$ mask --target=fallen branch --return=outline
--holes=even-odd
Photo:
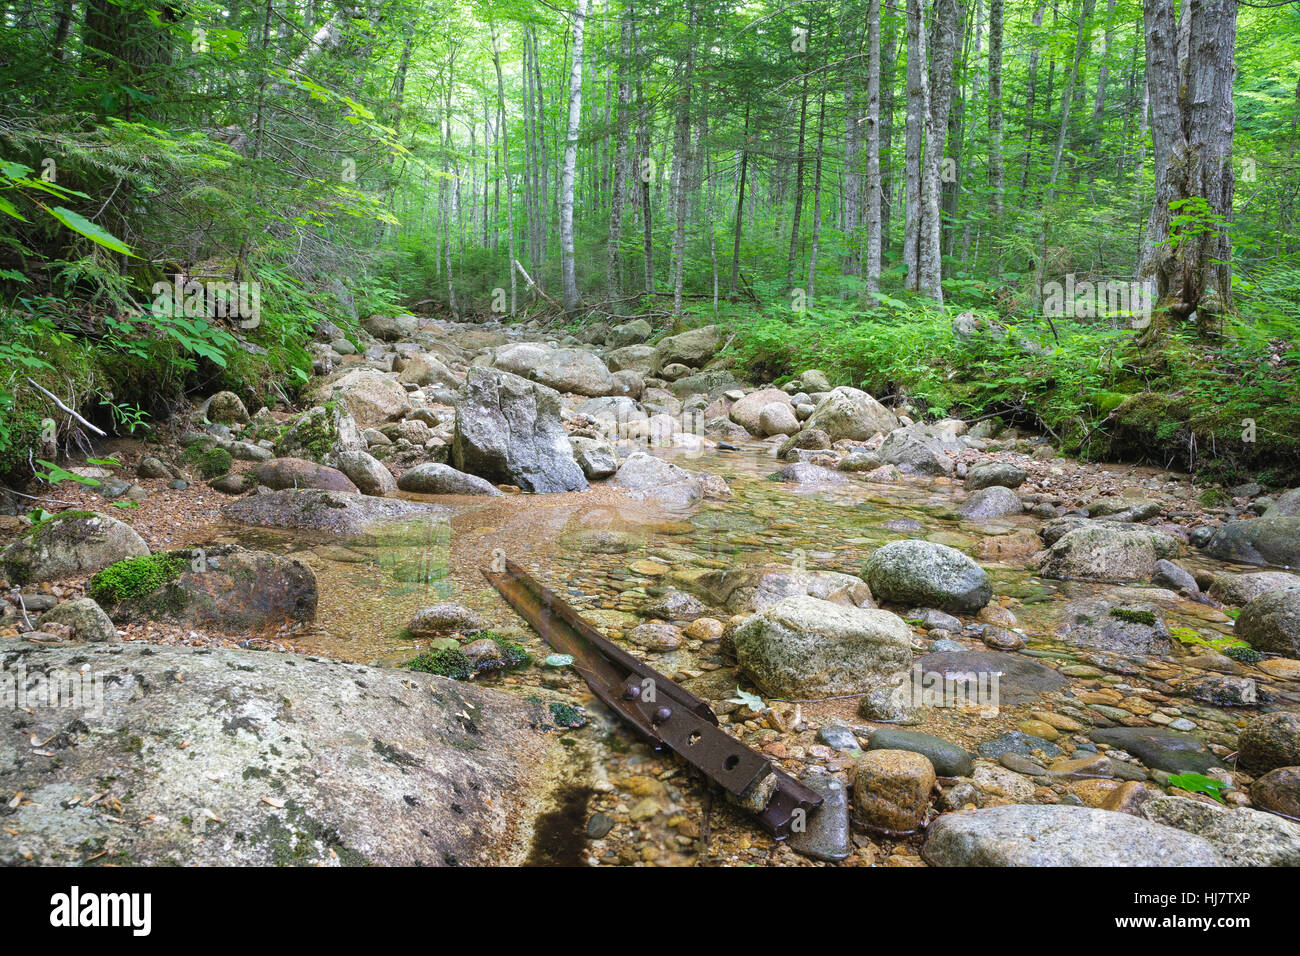
[[[554,307],[562,309],[562,305],[543,291],[534,281],[519,261],[515,258],[514,265],[524,279],[530,289]]]
[[[108,437],[107,433],[92,424],[75,411],[67,406],[55,395],[35,382],[28,376],[27,381],[35,388],[49,398],[57,408],[74,418],[87,428],[94,432],[102,437]]]

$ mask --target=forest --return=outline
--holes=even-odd
[[[660,329],[709,318],[733,325],[739,360],[770,375],[804,364],[841,367],[855,383],[946,412],[1007,413],[1087,456],[1151,451],[1195,469],[1295,469],[1294,419],[1300,22],[1297,4],[1193,3],[1179,21],[1175,3],[1079,0],[1027,3],[600,4],[287,2],[173,5],[132,0],[6,3],[3,44],[3,346],[7,367],[58,381],[109,425],[137,413],[155,420],[200,384],[235,383],[262,394],[301,387],[311,370],[304,337],[324,318],[342,322],[397,305],[468,317],[555,315],[575,328],[596,317],[643,315]],[[252,332],[150,314],[154,283],[177,278],[256,284],[261,322]],[[33,436],[36,393],[12,376],[1,388],[0,459],[13,470]],[[982,329],[1015,330],[963,341],[948,330],[956,314]],[[1154,396],[1117,416],[1114,409],[1135,392]],[[1245,418],[1257,422],[1256,443],[1239,442]]]
[[[1300,862],[1300,0],[0,0],[0,873],[10,866],[186,866],[184,879],[155,878],[159,920],[193,911],[194,867],[241,867],[240,899],[289,901],[309,884],[261,874],[269,866],[1263,867]],[[1087,887],[977,880],[889,892],[915,910],[935,901],[1053,932],[1149,908],[1122,880],[1089,878]],[[76,884],[41,898],[14,911],[76,926]],[[368,902],[333,879],[303,902],[316,911]],[[1233,881],[1233,904],[1195,910],[1208,923],[1255,913]],[[375,903],[392,910],[395,895],[367,879]]]

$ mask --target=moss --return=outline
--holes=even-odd
[[[1122,608],[1115,608],[1110,610],[1110,615],[1127,623],[1140,624],[1150,626],[1155,624],[1155,612]]]
[[[404,666],[410,669],[460,680],[468,679],[474,672],[474,668],[464,652],[458,649],[439,649],[423,654],[408,662]]]
[[[532,658],[523,646],[491,631],[479,634],[479,639],[491,639],[501,651],[501,658],[494,660],[485,660],[475,666],[460,648],[434,648],[403,665],[411,669],[460,680],[464,680],[481,673],[519,668],[531,664]]]
[[[1231,495],[1220,488],[1207,488],[1199,494],[1198,499],[1203,506],[1208,508],[1215,507],[1225,504],[1231,501]]]
[[[229,473],[233,459],[230,453],[224,449],[219,447],[204,448],[205,443],[201,442],[189,446],[183,454],[183,459],[190,464],[194,465],[203,479],[211,479]]]
[[[1245,646],[1235,646],[1224,649],[1224,655],[1241,663],[1255,663],[1262,659],[1262,655],[1257,651],[1252,648]]]
[[[88,585],[87,594],[98,603],[111,606],[119,604],[128,599],[150,594],[179,577],[184,571],[186,562],[183,551],[170,553],[133,557],[114,563],[94,575]]]
[[[552,702],[549,707],[551,717],[557,727],[574,728],[579,728],[588,724],[588,719],[580,708],[566,703]]]
[[[35,541],[37,535],[47,529],[56,521],[67,521],[85,518],[94,518],[101,517],[96,512],[70,509],[53,514],[34,522],[25,534],[26,538],[31,541]]]

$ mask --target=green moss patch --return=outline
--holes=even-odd
[[[150,594],[179,577],[186,568],[185,552],[175,552],[129,558],[115,563],[95,574],[90,580],[87,590],[88,595],[101,605],[117,605],[126,600]]]

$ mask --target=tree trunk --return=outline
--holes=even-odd
[[[819,107],[817,151],[815,158],[814,184],[813,189],[814,203],[810,247],[807,300],[808,306],[812,308],[815,284],[816,267],[821,219],[821,192],[822,158],[825,111],[825,92],[820,95]]]
[[[508,251],[509,261],[508,266],[510,289],[509,315],[513,316],[517,309],[517,281],[515,263],[515,237],[513,219],[509,165],[509,148],[508,131],[505,123],[499,120],[501,147],[504,161]],[[499,117],[504,118],[505,107],[504,90],[497,33],[494,24],[490,21],[491,44],[493,60],[497,78]]]
[[[992,193],[990,207],[991,217],[997,223],[1002,219],[1005,190],[1005,169],[1003,145],[1002,78],[1002,53],[1004,17],[1004,0],[991,0],[989,27],[989,125],[990,144],[989,151],[989,182]]]
[[[920,289],[920,249],[922,225],[921,191],[922,169],[922,149],[925,127],[929,113],[929,81],[925,66],[926,56],[926,33],[920,0],[907,0],[908,35],[907,48],[907,110],[905,151],[906,185],[904,250],[907,273],[907,287],[912,290]]]
[[[735,301],[737,294],[739,263],[748,161],[749,157],[748,150],[750,104],[747,99],[745,108],[743,140],[742,141],[738,191],[735,214],[734,237],[729,294],[729,300]]]
[[[671,190],[674,202],[675,219],[672,254],[673,310],[674,319],[679,321],[682,313],[686,224],[688,209],[688,198],[691,182],[691,101],[695,51],[694,34],[696,23],[695,7],[692,3],[689,14],[686,58],[683,67],[683,76],[678,94],[673,149],[673,168]]]
[[[945,141],[953,88],[952,82],[957,33],[964,18],[964,11],[959,0],[936,0],[934,16],[935,31],[930,68],[930,105],[922,170],[921,195],[922,216],[918,257],[918,291],[942,305],[941,268],[941,231],[940,199]]]
[[[793,286],[798,246],[798,239],[801,214],[804,167],[804,156],[806,125],[807,85],[807,75],[802,80],[802,89],[800,101],[800,116],[796,158],[796,176],[792,208],[790,240],[786,279],[786,288],[790,290]]]
[[[1138,277],[1154,284],[1154,293],[1179,320],[1197,312],[1199,329],[1209,331],[1215,313],[1231,308],[1230,226],[1234,186],[1231,155],[1234,127],[1233,90],[1237,0],[1192,0],[1179,24],[1171,0],[1144,0],[1148,90],[1150,95],[1155,181],[1155,196],[1144,239]],[[1204,302],[1208,291],[1217,291],[1217,302]],[[1175,216],[1183,222],[1175,229]]]
[[[617,91],[618,102],[615,123],[616,142],[611,191],[610,224],[607,257],[607,294],[610,299],[616,299],[621,293],[620,259],[619,248],[621,240],[624,200],[628,179],[628,111],[630,100],[630,86],[628,80],[626,62],[630,52],[630,13],[623,17],[620,38],[620,61]]]
[[[563,305],[567,313],[571,313],[576,310],[578,303],[574,254],[573,211],[577,147],[581,116],[583,37],[587,0],[577,0],[574,19],[572,56],[569,86],[569,103],[566,142],[561,178],[560,220],[561,262]]]
[[[884,7],[890,18],[886,21],[882,19],[881,29],[884,36],[881,60],[881,182],[881,234],[882,256],[889,249],[890,243],[892,210],[894,206],[892,160],[893,120],[898,51],[898,32],[897,11],[893,0],[886,0]]]
[[[880,40],[881,19],[880,0],[870,0],[868,11],[868,59],[866,137],[867,161],[866,232],[866,285],[869,292],[878,291],[881,272],[882,242],[881,223],[880,110],[881,47]]]

